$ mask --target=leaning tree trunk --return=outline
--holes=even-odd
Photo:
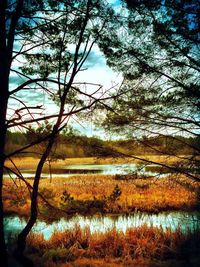
[[[14,256],[25,266],[30,265],[32,264],[27,261],[31,261],[24,257],[24,252],[26,247],[26,243],[27,237],[31,230],[37,219],[38,211],[38,192],[40,179],[43,167],[46,160],[49,155],[54,142],[55,137],[56,136],[52,134],[46,149],[42,156],[38,165],[37,168],[34,180],[31,198],[31,212],[29,220],[26,226],[25,227],[18,236],[17,244],[17,248],[14,252]]]

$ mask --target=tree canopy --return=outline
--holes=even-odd
[[[200,92],[199,81],[200,70],[199,23],[200,4],[199,1],[155,1],[131,1],[125,0],[124,3],[127,9],[127,18],[122,30],[124,41],[119,52],[114,51],[109,62],[111,66],[118,69],[124,73],[125,80],[121,90],[126,90],[128,94],[118,98],[113,102],[112,111],[107,113],[107,118],[104,123],[105,127],[112,131],[119,131],[123,134],[130,137],[132,136],[141,140],[141,136],[169,136],[177,138],[177,135],[182,136],[194,137],[198,139],[199,135],[200,121],[199,110],[200,106],[199,99]],[[198,142],[193,146],[195,154],[187,158],[192,166],[196,164],[199,165],[197,158],[200,152]],[[190,146],[190,144],[183,142],[183,146]],[[173,155],[173,148],[170,153]]]

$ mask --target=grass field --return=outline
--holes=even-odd
[[[66,267],[123,267],[127,266],[150,267],[156,266],[159,267],[166,266],[180,267],[199,266],[200,236],[200,232],[193,232],[182,233],[178,230],[172,233],[169,229],[166,233],[162,229],[143,227],[128,230],[125,234],[117,231],[115,229],[104,234],[91,234],[89,229],[82,230],[78,227],[72,231],[59,232],[55,232],[49,240],[44,240],[43,235],[30,235],[27,244],[27,252],[39,266],[50,267],[55,267],[59,266]]]
[[[130,229],[126,233],[118,232],[114,229],[104,233],[91,233],[89,229],[81,229],[77,226],[75,229],[62,232],[54,232],[51,238],[47,240],[40,234],[29,234],[26,253],[32,259],[36,266],[45,267],[123,267],[131,266],[146,267],[198,267],[200,260],[199,254],[200,250],[200,231],[182,233],[179,229],[174,232],[157,228],[143,226],[138,228]],[[176,174],[170,174],[164,178],[140,177],[132,179],[127,179],[123,176],[117,175],[85,174],[72,176],[65,178],[59,177],[51,179],[41,177],[39,189],[40,195],[38,199],[39,218],[50,222],[68,214],[87,214],[91,215],[95,213],[122,214],[127,214],[139,211],[158,213],[162,211],[181,210],[193,210],[199,208],[199,195],[198,184],[187,182],[189,186],[183,186],[177,182]],[[3,193],[4,206],[6,214],[16,214],[27,217],[30,215],[30,190],[23,181],[16,179],[4,178]],[[123,158],[77,158],[51,162],[51,168],[59,169],[71,164],[95,164],[126,163],[139,163],[138,160]],[[21,171],[26,170],[34,170],[38,162],[37,158],[14,158],[15,163]],[[172,164],[177,163],[175,158],[151,156],[149,160]],[[186,177],[182,176],[177,179],[185,184]],[[31,186],[34,179],[25,179]],[[7,162],[7,166],[13,168],[12,162]],[[48,163],[44,169],[48,172]]]
[[[91,174],[87,175],[74,176],[67,178],[53,178],[51,183],[49,179],[41,179],[40,184],[40,193],[50,204],[71,214],[76,212],[85,213],[93,213],[97,212],[110,213],[130,213],[136,210],[152,212],[156,212],[170,210],[191,210],[197,206],[197,196],[195,192],[188,191],[188,190],[175,182],[174,183],[173,177],[156,179],[157,178],[145,179],[123,180],[116,180],[114,175],[97,175]],[[4,182],[4,204],[6,212],[17,212],[22,215],[29,216],[30,198],[30,194],[26,186],[22,181],[17,180],[5,179]],[[121,191],[120,195],[113,199],[111,197],[115,189],[117,184]],[[45,207],[43,201],[40,201],[40,208],[41,212],[46,212],[43,207]],[[26,180],[32,185],[33,180]]]
[[[84,158],[68,158],[64,160],[56,160],[51,162],[52,168],[57,168],[73,164],[106,164],[117,163],[121,164],[126,163],[143,163],[143,161],[141,160],[129,157],[118,157],[120,158],[112,157],[107,157],[103,158],[101,157],[90,157]],[[14,157],[13,160],[20,170],[27,169],[35,169],[39,160],[38,158],[30,157]],[[177,163],[177,161],[181,160],[174,156],[151,155],[147,156],[148,155],[140,155],[136,157],[143,159],[165,164],[172,164]],[[12,168],[13,164],[8,160],[6,163],[6,165]],[[47,163],[44,168],[46,167],[47,169],[48,165]]]

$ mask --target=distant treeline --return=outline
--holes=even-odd
[[[140,140],[135,140],[131,139],[127,140],[114,140],[104,141],[99,138],[95,137],[88,137],[80,134],[69,132],[71,133],[63,133],[58,136],[56,143],[52,152],[52,157],[64,159],[65,158],[73,157],[112,156],[120,156],[120,153],[125,154],[131,155],[160,154],[178,155],[195,154],[195,148],[199,148],[200,139],[198,138],[185,137],[175,136],[170,136],[144,137]],[[6,154],[9,154],[33,141],[33,136],[28,133],[14,132],[8,132],[7,137],[6,150]],[[25,155],[34,156],[39,156],[42,152],[45,146],[45,142],[35,146],[24,151],[19,156],[27,156]]]

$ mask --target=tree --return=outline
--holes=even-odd
[[[123,71],[126,81],[120,90],[131,89],[126,95],[116,100],[113,104],[113,109],[115,113],[109,111],[105,125],[112,130],[121,130],[123,134],[139,136],[169,136],[182,144],[182,145],[193,149],[193,155],[181,158],[183,166],[177,166],[177,171],[185,173],[190,177],[198,181],[199,163],[198,157],[200,152],[198,140],[199,140],[200,117],[199,114],[200,105],[199,101],[200,91],[199,77],[200,73],[199,21],[200,5],[199,1],[165,1],[127,0],[123,1],[126,5],[128,15],[126,25],[123,30],[123,33],[126,38],[121,48],[121,58],[116,62],[116,58],[119,58],[119,51],[113,52],[111,56],[110,65]],[[191,144],[178,136],[190,136],[197,140],[196,144]],[[174,150],[167,154],[174,156]]]
[[[33,0],[6,0],[1,0],[0,5],[0,21],[1,25],[0,38],[0,81],[1,85],[0,112],[1,129],[0,136],[0,229],[1,263],[6,267],[6,251],[3,228],[3,204],[2,199],[3,171],[5,160],[42,141],[47,142],[36,170],[31,197],[31,213],[28,223],[18,237],[17,255],[22,255],[26,244],[26,238],[37,218],[37,202],[40,177],[44,163],[48,157],[58,134],[66,125],[70,117],[85,111],[92,111],[99,105],[103,104],[112,97],[109,90],[105,91],[100,84],[91,84],[87,88],[87,84],[75,81],[77,74],[87,68],[87,59],[97,41],[102,43],[108,42],[110,46],[119,41],[114,29],[113,24],[117,27],[118,19],[109,5],[105,1],[87,0],[78,1],[52,0],[41,1]],[[30,125],[39,125],[46,120],[50,120],[53,125],[48,134],[9,154],[5,155],[5,144],[6,132],[15,127],[27,130]],[[58,103],[58,108],[56,112],[47,113],[39,102],[43,95]],[[27,101],[22,97],[24,93],[31,94],[38,94],[35,102]],[[12,101],[20,107],[12,109],[7,104]],[[17,79],[17,85],[13,86],[8,82],[13,78]]]

